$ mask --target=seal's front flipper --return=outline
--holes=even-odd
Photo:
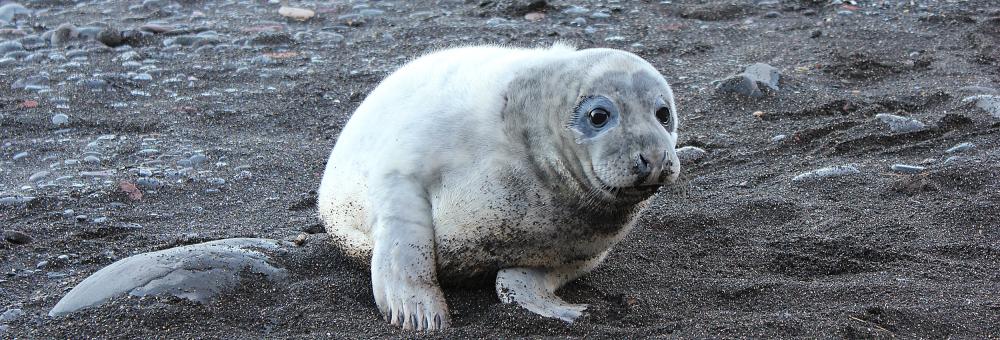
[[[571,304],[566,302],[553,293],[565,282],[565,276],[545,269],[531,268],[507,268],[499,271],[497,275],[496,290],[501,301],[505,303],[516,303],[532,312],[546,317],[557,318],[567,322],[572,322],[582,315],[588,305],[582,304]]]
[[[388,322],[408,330],[434,330],[448,328],[450,319],[445,299],[437,281],[434,232],[430,206],[422,187],[406,180],[389,178],[393,183],[380,186],[393,189],[378,193],[374,196],[375,218],[372,230],[374,240],[371,265],[373,294],[378,307]]]

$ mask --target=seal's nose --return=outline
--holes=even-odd
[[[636,176],[635,186],[650,185],[660,185],[672,182],[677,178],[679,171],[679,161],[674,150],[668,150],[666,151],[639,153],[635,155],[632,171]]]

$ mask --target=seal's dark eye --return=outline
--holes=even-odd
[[[608,121],[611,115],[605,109],[599,108],[590,111],[589,115],[590,121],[592,125],[598,128],[604,126]]]
[[[659,122],[664,125],[667,126],[668,130],[671,128],[672,122],[671,110],[667,107],[662,107],[656,110],[655,115]]]

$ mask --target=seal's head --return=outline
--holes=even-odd
[[[589,49],[574,52],[567,58],[532,71],[528,76],[538,92],[531,95],[537,115],[544,118],[532,144],[537,148],[546,143],[552,144],[559,159],[545,161],[543,166],[558,167],[563,179],[575,182],[572,186],[595,198],[611,201],[641,201],[652,195],[660,186],[675,181],[680,171],[680,165],[674,150],[677,137],[677,113],[672,91],[662,75],[646,61],[631,53],[610,49]]]

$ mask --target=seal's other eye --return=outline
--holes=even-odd
[[[604,126],[608,122],[610,115],[606,109],[600,108],[592,109],[589,114],[590,122],[593,126],[599,128]]]
[[[672,118],[670,109],[667,107],[661,107],[655,111],[655,115],[659,122],[665,126],[669,129],[673,128],[672,127]]]

